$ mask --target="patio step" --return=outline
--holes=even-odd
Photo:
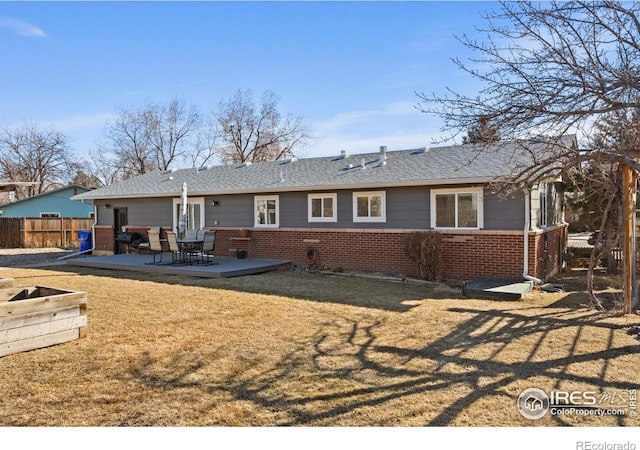
[[[473,298],[493,300],[505,300],[514,301],[521,300],[533,287],[533,282],[528,280],[516,279],[484,278],[479,278],[467,284],[463,289],[463,293],[466,297]]]

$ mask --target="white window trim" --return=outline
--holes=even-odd
[[[195,229],[200,229],[204,228],[205,224],[205,201],[204,197],[187,197],[188,204],[199,204],[201,212],[201,218],[199,226]],[[173,198],[173,206],[172,210],[173,218],[173,230],[177,230],[179,222],[177,211],[177,207],[180,203],[180,197],[176,198]]]
[[[548,197],[549,187],[548,183],[544,182],[540,182],[538,189],[539,191],[539,199],[538,228],[544,228],[548,227],[548,220],[549,212]]]
[[[259,228],[279,228],[279,195],[268,195],[266,196],[254,196],[254,227]],[[257,211],[258,201],[266,201],[271,200],[275,200],[275,224],[258,224],[258,215]]]
[[[353,223],[361,222],[368,223],[375,222],[386,222],[386,191],[362,191],[358,192],[353,192],[353,201],[352,199],[353,207]],[[381,196],[381,217],[359,217],[357,214],[357,197],[368,197],[369,199],[374,196]]]
[[[40,218],[60,218],[62,217],[60,213],[58,212],[48,212],[44,211],[46,212],[40,212]],[[43,217],[43,215],[56,215],[52,217]]]
[[[476,230],[484,228],[483,187],[472,187],[470,188],[430,189],[430,224],[432,229],[438,229],[445,230],[449,229],[462,230]],[[478,200],[478,206],[477,227],[436,227],[436,195],[463,194],[470,194],[477,194]],[[458,223],[458,197],[456,195],[455,206],[455,222]]]
[[[337,193],[315,193],[313,194],[308,194],[308,222],[337,222]],[[331,198],[333,202],[333,217],[312,217],[312,201],[315,199],[321,199],[323,200],[327,198]],[[321,211],[324,215],[324,206]]]

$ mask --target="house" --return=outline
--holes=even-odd
[[[297,158],[270,162],[152,172],[75,196],[76,200],[93,200],[96,206],[95,245],[94,254],[103,255],[118,252],[113,236],[123,228],[144,233],[151,225],[176,230],[182,185],[186,182],[188,187],[188,227],[217,229],[216,254],[226,256],[238,248],[246,249],[250,257],[291,259],[295,264],[304,265],[311,251],[328,269],[416,276],[416,265],[403,253],[406,234],[417,230],[436,230],[441,233],[443,245],[444,277],[465,280],[485,276],[545,279],[562,268],[567,238],[567,226],[562,217],[561,185],[556,179],[541,183],[504,199],[489,186],[493,180],[510,174],[515,162],[526,162],[530,156],[515,144],[501,143],[494,149],[478,153],[478,146],[467,145],[394,151],[381,147],[379,152],[351,155],[344,151],[331,157]],[[240,228],[250,228],[249,238],[240,238]],[[532,145],[544,149],[544,141]],[[569,144],[576,139],[565,137]]]
[[[60,217],[83,218],[92,217],[94,210],[93,205],[91,200],[84,201],[80,202],[71,200],[71,197],[90,191],[88,188],[74,184],[37,195],[1,205],[0,204],[1,217],[5,218],[24,217],[56,218]]]

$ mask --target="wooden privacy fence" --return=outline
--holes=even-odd
[[[79,247],[78,231],[91,231],[94,219],[90,218],[0,218],[0,248],[35,248],[58,247]]]

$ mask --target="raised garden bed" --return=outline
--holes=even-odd
[[[86,313],[87,293],[78,291],[67,291],[55,288],[39,286],[29,286],[0,289],[0,357],[15,353],[46,347],[74,340],[84,336],[87,319]]]
[[[15,286],[15,280],[12,278],[0,278],[0,289],[11,288]]]

